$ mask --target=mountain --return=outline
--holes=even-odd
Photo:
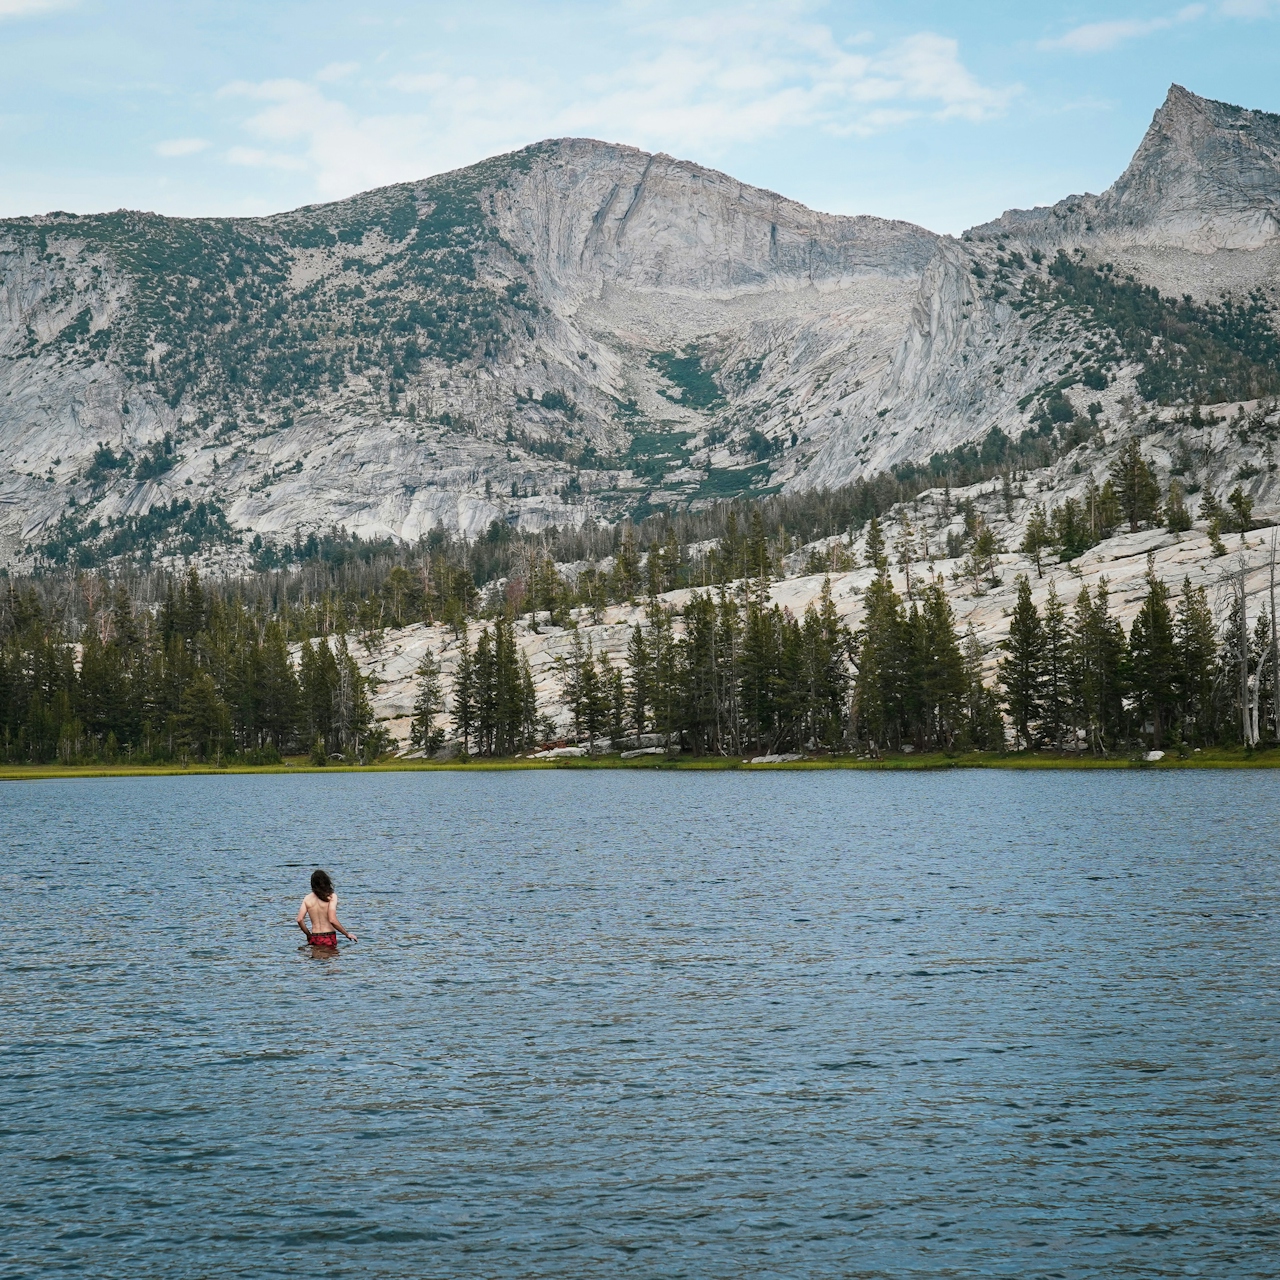
[[[1280,391],[1274,296],[1280,273],[1280,118],[1204,100],[1175,85],[1126,171],[1107,192],[1006,215],[955,240],[900,221],[826,215],[693,164],[593,140],[558,139],[447,174],[263,219],[170,219],[151,214],[51,215],[0,222],[0,563],[98,563],[119,555],[197,554],[229,564],[266,561],[296,534],[342,526],[355,534],[415,540],[440,524],[473,537],[496,521],[532,530],[763,491],[836,486],[893,467],[944,476],[963,458],[1037,467],[1106,420],[1132,420],[1144,405],[1248,401]]]

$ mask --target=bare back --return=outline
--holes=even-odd
[[[323,901],[314,893],[308,893],[303,901],[302,906],[310,921],[310,934],[334,933],[334,920],[336,916],[337,894],[332,894],[328,901]]]

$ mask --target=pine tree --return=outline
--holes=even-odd
[[[1035,565],[1038,578],[1042,576],[1042,552],[1052,544],[1052,535],[1043,508],[1040,504],[1036,504],[1030,515],[1020,550],[1031,557]]]
[[[1200,745],[1213,741],[1213,687],[1217,637],[1205,587],[1192,588],[1189,579],[1185,577],[1175,619],[1175,639],[1178,665],[1177,686],[1183,736]]]
[[[432,755],[439,751],[444,741],[444,731],[436,726],[436,719],[444,713],[445,706],[439,666],[431,650],[426,649],[415,673],[417,685],[410,731],[410,744],[428,755]]]
[[[955,629],[953,612],[941,584],[932,583],[922,591],[918,626],[921,638],[920,650],[924,659],[920,675],[920,699],[924,712],[922,723],[923,737],[921,745],[950,751],[963,730],[966,699],[968,691],[964,658]]]
[[[333,732],[333,698],[337,675],[336,665],[328,645],[322,640],[314,645],[307,639],[301,646],[299,661],[303,724],[306,741],[313,743],[319,738],[324,745],[325,755],[336,744]]]
[[[865,594],[862,626],[855,636],[856,658],[855,707],[859,735],[866,739],[873,753],[885,746],[900,746],[902,741],[908,648],[907,622],[901,601],[885,573],[881,573],[870,585]]]
[[[477,717],[475,667],[474,658],[464,634],[459,643],[459,655],[454,677],[453,696],[453,718],[455,730],[462,740],[464,756],[469,754],[471,742],[475,733]]]
[[[627,681],[628,709],[632,730],[638,736],[645,733],[648,722],[647,713],[650,703],[651,658],[639,623],[634,626],[628,645],[628,677]]]
[[[1004,726],[998,699],[993,691],[986,686],[983,679],[984,655],[972,624],[969,625],[963,646],[965,685],[965,711],[964,740],[967,745],[978,750],[1003,750],[1005,746]]]
[[[614,666],[607,652],[603,652],[598,659],[602,696],[605,712],[606,731],[611,743],[616,746],[624,735],[627,712],[626,686],[622,670]]]
[[[1043,636],[1044,640],[1041,725],[1043,733],[1053,745],[1062,746],[1071,718],[1071,702],[1070,679],[1071,654],[1070,635],[1065,608],[1056,591],[1055,585],[1051,582],[1046,602],[1043,621]]]
[[[872,568],[879,574],[885,573],[888,568],[888,560],[885,550],[885,541],[877,517],[873,514],[870,520],[866,537],[865,554],[868,567]]]
[[[1159,487],[1149,466],[1142,457],[1139,442],[1131,437],[1121,449],[1111,470],[1111,478],[1119,504],[1132,532],[1136,532],[1142,524],[1154,521],[1159,501]]]
[[[681,726],[696,754],[717,750],[718,720],[716,666],[716,608],[709,594],[694,593],[683,613],[685,634],[682,646],[682,667],[685,685]]]
[[[333,726],[337,739],[337,748],[347,756],[359,755],[373,728],[373,714],[368,698],[367,683],[360,673],[357,663],[349,651],[345,634],[339,633],[335,652],[332,657],[336,674],[333,683]]]
[[[1005,691],[1007,709],[1020,745],[1025,748],[1035,744],[1034,727],[1041,715],[1045,643],[1042,622],[1033,602],[1029,582],[1024,575],[1019,575],[1017,599],[1011,616],[1009,636],[1002,646],[1007,656],[999,662],[1000,679]]]
[[[1122,733],[1126,684],[1127,648],[1124,633],[1118,621],[1110,616],[1107,580],[1100,579],[1092,597],[1087,587],[1082,589],[1075,605],[1072,633],[1071,686],[1075,722],[1085,729],[1094,754],[1105,753],[1107,745],[1116,741]]]
[[[659,606],[650,613],[651,625],[648,639],[651,656],[649,686],[655,731],[664,735],[669,749],[679,749],[680,708],[682,693],[682,687],[679,649],[674,639],[671,616],[667,610]]]
[[[1175,718],[1174,712],[1178,683],[1178,666],[1173,617],[1169,608],[1169,591],[1148,564],[1148,592],[1131,628],[1129,645],[1132,686],[1140,712],[1152,724],[1153,746],[1161,748],[1166,731]]]
[[[185,732],[185,739],[196,758],[220,760],[226,748],[230,727],[230,714],[227,705],[219,696],[210,673],[201,671],[196,673],[183,690],[181,715]]]
[[[536,693],[536,689],[527,656],[522,654],[520,658],[520,716],[521,734],[520,749],[527,749],[537,743],[540,730],[539,714]]]
[[[1164,509],[1164,524],[1170,532],[1184,532],[1191,529],[1192,523],[1190,514],[1186,507],[1183,485],[1176,479],[1171,479]]]
[[[1253,499],[1244,493],[1242,486],[1237,485],[1229,495],[1228,504],[1231,510],[1233,528],[1240,533],[1242,541],[1252,526],[1252,512],[1254,504]]]
[[[772,568],[768,548],[768,544],[759,507],[753,507],[751,513],[751,526],[746,545],[746,558],[747,576],[757,580],[763,585],[768,583],[772,576]]]
[[[485,626],[478,637],[472,661],[472,684],[475,719],[474,729],[478,753],[485,756],[495,755],[499,717],[497,669],[493,636],[489,628]]]
[[[1098,492],[1096,503],[1092,515],[1092,524],[1096,540],[1110,538],[1123,519],[1123,514],[1113,481],[1109,477]]]
[[[258,721],[264,741],[273,745],[280,754],[289,750],[295,741],[300,710],[301,692],[289,655],[284,633],[278,622],[272,621],[265,627],[258,678]]]

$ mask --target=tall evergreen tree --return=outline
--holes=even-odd
[[[1003,646],[1006,656],[1000,663],[1000,679],[1005,692],[1007,709],[1020,745],[1025,748],[1035,744],[1036,730],[1042,711],[1045,642],[1042,621],[1032,599],[1029,581],[1024,575],[1019,575],[1017,597],[1011,617],[1009,635]]]
[[[1076,723],[1085,730],[1093,753],[1101,754],[1122,735],[1124,720],[1124,699],[1127,689],[1127,646],[1122,627],[1110,614],[1108,585],[1105,577],[1100,579],[1092,596],[1087,587],[1082,588],[1075,607],[1072,634],[1072,687]]]
[[[459,655],[455,671],[453,691],[453,719],[455,730],[462,740],[464,754],[469,754],[472,739],[475,732],[477,719],[475,664],[465,633],[459,643]]]
[[[627,683],[628,705],[631,727],[635,734],[640,735],[646,733],[648,722],[648,710],[650,703],[651,657],[639,623],[634,626],[628,645],[628,672]]]
[[[1141,716],[1152,725],[1153,745],[1158,748],[1162,746],[1166,732],[1175,719],[1175,709],[1178,687],[1178,656],[1175,642],[1174,621],[1170,610],[1168,589],[1149,565],[1147,594],[1131,628],[1129,645],[1132,686]]]
[[[1043,622],[1043,648],[1041,728],[1044,735],[1053,745],[1062,746],[1071,718],[1071,693],[1070,686],[1071,652],[1070,634],[1065,608],[1057,593],[1055,585],[1051,582],[1046,600]]]
[[[1159,486],[1151,469],[1142,456],[1138,440],[1131,437],[1122,447],[1112,467],[1111,478],[1115,493],[1124,516],[1128,521],[1131,532],[1135,532],[1144,524],[1154,522],[1160,501]]]
[[[437,725],[437,720],[445,712],[445,703],[439,665],[430,649],[426,649],[415,673],[416,681],[415,699],[410,730],[410,744],[430,756],[438,752],[443,744],[444,732]]]
[[[1213,617],[1204,585],[1194,589],[1185,577],[1174,623],[1177,664],[1177,688],[1183,737],[1201,746],[1214,740],[1214,669],[1217,641]]]

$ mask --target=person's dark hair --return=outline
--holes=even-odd
[[[312,890],[321,901],[327,902],[333,895],[333,885],[328,873],[318,868],[312,874],[310,883]]]

